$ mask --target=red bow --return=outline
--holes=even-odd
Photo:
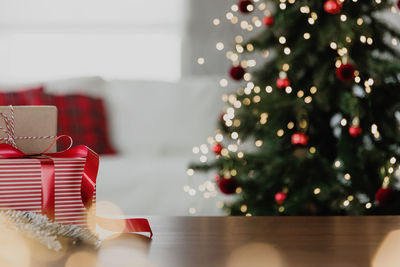
[[[99,164],[99,158],[97,154],[86,146],[81,145],[74,147],[62,152],[41,154],[26,154],[10,145],[1,142],[0,147],[0,158],[34,158],[39,160],[41,164],[42,180],[42,213],[49,217],[50,219],[54,219],[55,209],[54,191],[55,183],[54,161],[50,158],[86,158],[85,164],[82,177],[81,195],[84,206],[88,209],[92,206],[92,202],[96,184],[96,180]],[[150,238],[153,235],[149,224],[146,219],[124,219],[126,227],[125,226],[124,232],[146,232],[150,233]],[[114,222],[121,221],[119,220],[107,219],[97,217],[99,224],[108,230],[113,231]]]

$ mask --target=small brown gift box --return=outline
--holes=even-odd
[[[8,143],[12,145],[8,139],[9,135],[10,134],[14,136],[15,143],[18,149],[27,154],[36,154],[41,153],[47,149],[54,140],[57,133],[57,108],[53,106],[0,106],[0,139],[1,137],[0,143]],[[53,145],[47,152],[51,153],[56,152],[56,145]],[[14,124],[14,134],[12,134],[12,124]]]

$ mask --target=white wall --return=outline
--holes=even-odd
[[[100,75],[106,78],[155,79],[175,80],[181,77],[181,53],[183,21],[183,0],[154,0],[150,1],[132,0],[0,0],[0,75],[2,80],[36,80],[58,78],[66,76]]]

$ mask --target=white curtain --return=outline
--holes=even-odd
[[[180,78],[181,70],[181,49],[184,14],[183,0],[154,0],[150,1],[142,0],[0,0],[0,80],[33,80],[50,79],[69,76],[101,75],[106,78],[152,79],[174,80]]]

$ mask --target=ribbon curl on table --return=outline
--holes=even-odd
[[[99,157],[94,151],[83,145],[79,145],[61,152],[36,154],[26,154],[9,144],[3,143],[0,146],[0,158],[31,158],[40,160],[42,175],[42,213],[46,215],[51,219],[54,219],[55,211],[55,177],[54,162],[51,158],[86,158],[86,160],[82,176],[81,195],[84,206],[88,209],[92,206],[93,198],[96,184],[96,180],[99,164]],[[136,218],[118,219],[108,219],[95,216],[100,226],[106,230],[115,231],[115,225],[123,220],[125,224],[125,228],[122,232],[127,233],[142,232],[146,232],[150,234],[150,238],[152,238],[153,234],[147,219]],[[56,138],[50,146],[54,145],[54,143],[62,136]]]

